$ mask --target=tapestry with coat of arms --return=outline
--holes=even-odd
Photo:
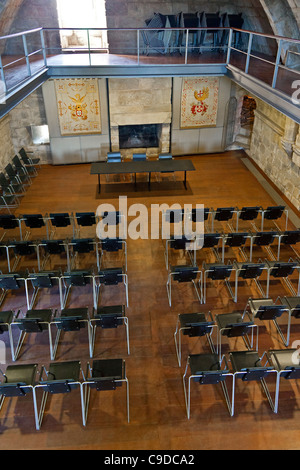
[[[202,77],[200,78],[187,78],[182,80],[181,112],[181,119],[180,128],[216,127],[218,104],[219,82],[219,77]]]
[[[97,134],[101,133],[101,129],[100,108],[99,99],[98,80],[93,78],[83,79],[75,78],[77,79],[59,79],[55,80],[55,84],[57,101],[58,112],[61,135]]]

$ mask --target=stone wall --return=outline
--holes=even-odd
[[[6,116],[0,120],[0,143],[1,147],[0,166],[0,172],[2,172],[7,164],[9,163],[14,155],[14,149],[11,136],[11,127],[10,129],[11,120],[9,115]]]
[[[258,165],[299,211],[300,209],[300,137],[299,126],[281,113],[257,98],[257,105],[250,147],[249,154]]]

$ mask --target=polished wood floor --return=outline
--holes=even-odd
[[[244,309],[249,296],[259,296],[255,286],[247,282],[239,284],[238,304],[233,303],[223,283],[209,283],[207,291],[207,304],[199,305],[192,287],[173,283],[172,308],[169,307],[166,288],[167,274],[162,240],[128,240],[129,307],[126,311],[129,321],[131,355],[127,355],[124,330],[121,326],[115,330],[98,330],[94,359],[121,357],[125,359],[130,388],[130,424],[126,418],[125,386],[113,392],[92,393],[87,428],[82,427],[80,396],[77,391],[64,395],[53,395],[48,401],[41,430],[36,432],[34,425],[32,397],[6,399],[0,414],[0,449],[95,449],[118,450],[289,449],[299,449],[300,389],[294,381],[283,381],[280,396],[279,413],[274,415],[258,383],[237,381],[235,415],[230,417],[219,386],[192,384],[191,419],[187,420],[182,380],[187,355],[191,353],[210,352],[205,339],[183,339],[183,366],[178,366],[174,344],[174,334],[178,313],[210,312],[214,315]],[[90,164],[63,166],[44,166],[21,202],[15,214],[60,212],[95,211],[101,202],[113,203],[118,210],[118,194],[128,196],[128,205],[139,202],[148,205],[158,203],[202,203],[207,207],[255,205],[276,205],[269,195],[243,163],[244,152],[238,152],[191,157],[197,170],[188,174],[189,187],[185,193],[177,182],[173,188],[163,183],[161,194],[157,191],[153,194],[141,185],[134,194],[130,183],[119,192],[117,185],[108,190],[114,183],[103,181],[106,185],[102,200],[96,198],[97,176],[90,176]],[[65,333],[61,340],[57,355],[57,361],[81,360],[84,371],[89,360],[86,330],[72,333]],[[47,333],[27,335],[18,363],[50,364]],[[261,323],[259,331],[259,350],[261,354],[270,348],[284,348],[273,326]],[[1,310],[12,308],[27,311],[24,292],[8,294]],[[73,289],[69,306],[92,306],[91,291]],[[124,290],[106,287],[101,302],[102,306],[124,302]],[[45,291],[38,298],[38,308],[49,306],[59,309],[58,294]],[[271,281],[271,297],[288,294],[284,285],[279,281]],[[234,349],[245,349],[242,340],[224,342],[224,352]],[[197,253],[197,262],[200,267],[204,260],[214,260],[210,251]],[[187,263],[187,259],[182,255],[172,253],[172,264]],[[291,341],[300,339],[300,326],[293,323]],[[266,252],[255,251],[255,259],[268,257]],[[104,257],[107,266],[117,262],[113,257]],[[238,252],[227,252],[227,260],[239,256]],[[274,380],[268,379],[270,391],[274,393]],[[282,257],[287,260],[291,253],[283,251]],[[228,227],[219,225],[215,229],[227,231]],[[5,332],[0,338],[8,344],[8,339]],[[11,363],[10,352],[7,348],[7,362]],[[32,232],[32,238],[43,235]],[[64,270],[63,259],[58,261]],[[57,266],[53,260],[51,267]]]

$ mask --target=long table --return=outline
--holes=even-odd
[[[100,179],[101,175],[122,174],[128,173],[135,174],[135,185],[136,183],[136,173],[148,173],[149,175],[148,181],[149,189],[150,191],[151,183],[151,173],[170,172],[176,172],[180,171],[184,172],[184,185],[186,190],[187,188],[186,179],[187,171],[195,171],[195,168],[191,160],[181,159],[176,160],[157,160],[135,161],[128,161],[116,163],[117,162],[95,162],[91,164],[91,175],[98,175],[98,193],[101,194],[101,184]]]

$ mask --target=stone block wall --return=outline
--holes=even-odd
[[[299,211],[300,209],[300,159],[297,158],[300,153],[300,141],[299,126],[274,108],[260,100],[256,99],[257,104],[251,141],[250,146],[249,154],[258,165]]]
[[[11,120],[9,115],[7,115],[0,120],[0,144],[1,148],[0,159],[0,172],[2,172],[7,164],[10,162],[14,154],[14,149],[11,136],[11,127],[10,129]]]

